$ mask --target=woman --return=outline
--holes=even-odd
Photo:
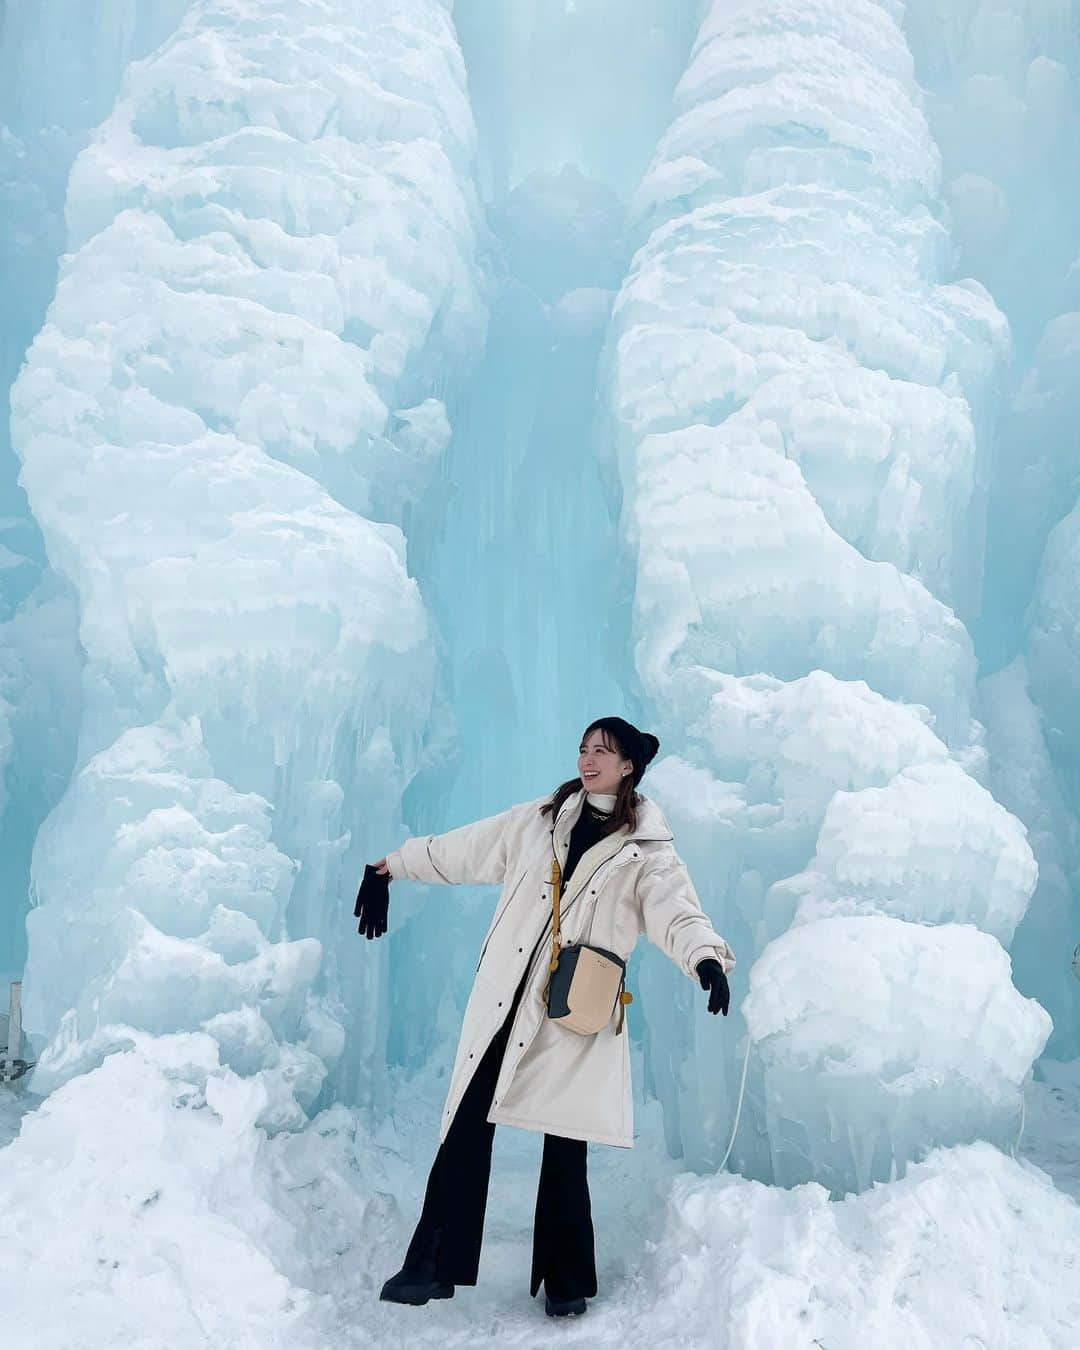
[[[584,941],[628,959],[641,931],[710,994],[709,1011],[728,1013],[727,975],[735,963],[734,954],[706,917],[662,811],[636,788],[660,742],[617,716],[591,722],[579,747],[578,777],[562,783],[553,793],[443,834],[411,838],[368,869],[372,880],[402,878],[444,884],[502,883],[503,890],[483,944],[466,1011],[423,1209],[400,1272],[384,1284],[381,1299],[412,1304],[453,1296],[455,1284],[476,1284],[495,1124],[508,1124],[545,1133],[534,1225],[531,1294],[544,1282],[548,1315],[582,1314],[597,1289],[586,1159],[588,1142],[633,1147],[630,1059],[621,1000],[602,1031],[580,1035],[548,1017],[544,996],[552,957],[553,859],[561,866],[561,924],[563,944]],[[369,938],[386,930],[386,902],[366,877],[356,911]]]

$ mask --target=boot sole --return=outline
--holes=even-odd
[[[572,1303],[560,1304],[545,1300],[545,1310],[548,1316],[580,1316],[586,1312],[587,1306],[584,1299]]]

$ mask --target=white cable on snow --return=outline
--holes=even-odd
[[[1022,1089],[1021,1099],[1020,1126],[1013,1152],[1013,1157],[1018,1157],[1021,1143],[1026,1125],[1026,1095]]]
[[[733,1147],[739,1126],[745,1091],[749,1058],[753,1042],[747,1031],[747,1047],[743,1066],[736,1110],[732,1131],[729,1143],[723,1159],[717,1171],[724,1170]]]

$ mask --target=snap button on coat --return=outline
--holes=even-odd
[[[391,876],[434,884],[502,884],[503,889],[486,935],[463,1022],[440,1133],[444,1140],[471,1076],[473,1059],[485,1051],[503,1021],[499,1010],[525,980],[509,1039],[516,1051],[505,1052],[487,1120],[590,1142],[633,1147],[629,1036],[615,1034],[616,1009],[607,1026],[590,1037],[577,1034],[548,1018],[541,994],[547,979],[551,944],[550,878],[553,855],[565,864],[570,831],[580,814],[587,793],[581,788],[564,800],[557,821],[539,812],[550,793],[440,835],[410,838],[386,857]],[[735,955],[705,915],[686,867],[674,848],[672,832],[658,804],[638,792],[638,828],[606,835],[582,854],[560,899],[564,942],[585,941],[608,949],[628,960],[642,932],[696,983],[696,964],[706,956],[718,960],[727,974],[735,966]],[[549,903],[543,907],[530,898],[538,893]]]

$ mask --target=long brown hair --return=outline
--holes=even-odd
[[[620,783],[610,821],[605,826],[603,834],[614,833],[624,825],[631,832],[637,828],[637,810],[640,800],[633,781],[633,773],[627,773]],[[553,792],[550,799],[539,808],[541,814],[551,813],[554,820],[566,798],[586,786],[579,776],[562,782]],[[599,729],[605,747],[626,759],[631,757],[616,735],[607,728],[594,722],[587,727],[582,737],[583,742],[593,730]]]

